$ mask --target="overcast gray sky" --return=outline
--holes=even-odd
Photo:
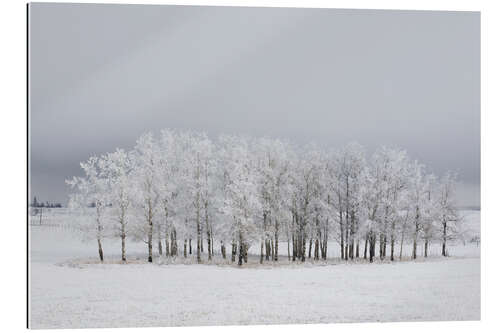
[[[341,147],[350,141],[358,141],[371,152],[380,145],[400,146],[439,176],[449,169],[460,172],[459,200],[461,205],[479,205],[480,163],[480,15],[476,12],[446,12],[267,8],[70,4],[50,4],[35,3],[30,6],[31,193],[42,200],[67,202],[68,189],[63,180],[80,174],[79,163],[91,155],[111,151],[118,147],[131,148],[139,135],[147,130],[158,131],[166,127],[206,131],[212,138],[221,133],[240,133],[289,139],[292,143],[303,144],[313,141],[323,146]]]

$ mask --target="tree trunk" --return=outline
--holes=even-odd
[[[244,257],[244,262],[247,263],[248,259],[248,244],[244,242],[243,245],[244,243],[244,254],[243,259]]]
[[[275,220],[274,231],[275,244],[274,249],[274,261],[278,261],[279,249],[279,221],[277,217],[275,217],[274,222]]]
[[[167,258],[170,254],[169,247],[169,238],[168,215],[168,210],[166,202],[164,205],[165,217],[165,255]]]
[[[152,263],[152,230],[152,225],[149,226],[150,230],[148,233],[148,262]]]
[[[344,259],[347,261],[349,258],[349,234],[348,217],[346,217],[345,237],[345,242]]]
[[[320,239],[316,238],[315,243],[314,254],[314,258],[315,260],[319,260],[319,240]]]
[[[375,256],[376,238],[377,238],[375,233],[372,231],[370,231],[369,234],[369,259],[370,263],[372,263]]]
[[[376,238],[377,239],[376,235],[372,230],[370,233],[370,255],[369,253],[370,258],[370,262],[373,262],[373,259],[375,256]]]
[[[401,262],[402,259],[403,245],[404,243],[404,227],[401,233],[401,238],[400,251],[399,258]]]
[[[208,260],[211,260],[212,258],[212,251],[211,238],[209,234],[209,232],[207,232],[208,236],[207,234],[207,240]]]
[[[291,259],[290,252],[290,239],[291,238],[287,237],[287,247],[288,261],[292,260]]]
[[[278,220],[276,220],[275,225],[275,238],[274,255],[274,261],[278,261],[278,252],[279,234],[279,227]]]
[[[211,261],[212,257],[212,253],[211,236],[209,223],[208,212],[208,203],[205,203],[205,218],[206,226],[207,238],[208,256],[208,260]]]
[[[177,246],[176,231],[175,227],[172,228],[171,237],[171,255],[173,256],[177,256]]]
[[[197,262],[200,263],[201,263],[201,252],[202,242],[201,235],[202,237],[201,231],[200,218],[199,213],[199,209],[197,209],[196,225],[197,231],[197,254],[196,252],[197,258]]]
[[[223,259],[226,259],[226,255],[225,246],[223,241],[221,241],[221,252]]]
[[[393,261],[394,261],[394,257],[395,239],[395,223],[394,218],[391,225],[391,251],[390,260]]]
[[[104,257],[103,256],[103,252],[102,245],[100,237],[97,238],[98,247],[98,251],[99,257],[101,262],[103,262]]]
[[[384,238],[383,233],[380,233],[379,242],[379,256],[382,261],[384,259],[383,252],[383,242]]]
[[[346,180],[346,187],[345,198],[346,196],[345,202],[346,200],[345,209],[345,252],[344,254],[346,262],[348,260],[350,256],[349,251],[349,246],[350,242],[349,235],[350,230],[349,211],[349,177],[347,177]]]
[[[306,238],[303,230],[302,229],[301,239],[302,237],[301,252],[301,261],[304,262],[305,262],[306,244]]]
[[[121,247],[121,258],[122,262],[126,262],[126,252],[125,241],[126,237],[125,222],[125,210],[122,205],[121,210],[121,212],[119,221],[120,225],[120,229]]]
[[[165,235],[165,256],[169,257],[168,256],[170,255],[169,244],[169,237],[170,237],[168,232],[166,232]]]
[[[386,255],[387,243],[387,236],[384,232],[383,248],[383,257],[385,260]]]
[[[212,227],[210,232],[211,236],[211,248],[210,250],[212,254],[213,257],[214,254],[214,249],[213,249],[215,241],[214,243],[213,231]]]
[[[412,258],[415,259],[417,258],[417,245],[418,229],[418,225],[416,222],[415,227],[416,225],[413,240],[413,245]]]
[[[264,259],[264,241],[262,240],[261,239],[260,255],[260,264],[262,264]]]
[[[344,259],[345,254],[344,253],[344,230],[342,218],[342,212],[340,212],[340,228],[341,240],[340,244],[341,252],[341,259]]]
[[[413,249],[412,258],[415,259],[417,258],[417,245],[419,226],[419,219],[420,215],[419,212],[419,208],[418,205],[416,209],[415,224],[415,230],[413,240]]]
[[[417,240],[415,236],[414,235],[413,245],[412,258],[415,259],[417,258]]]
[[[312,238],[310,238],[309,245],[308,257],[310,260],[311,256],[313,242]]]
[[[427,258],[428,254],[428,239],[425,239],[424,248],[424,257]]]
[[[269,240],[270,244],[270,248],[271,260],[274,260],[274,243],[272,238]]]
[[[270,252],[271,250],[270,243],[269,239],[266,238],[265,243],[265,250],[266,254],[265,257],[266,261],[269,261],[270,259]]]
[[[236,250],[237,246],[234,240],[232,241],[231,252],[232,255],[231,260],[233,262],[235,262]]]
[[[125,233],[122,232],[121,237],[121,258],[122,262],[126,262],[126,257],[125,240]]]
[[[243,255],[244,250],[243,246],[243,239],[241,231],[239,233],[239,246],[238,261],[238,265],[241,266],[243,262]]]
[[[184,245],[183,250],[184,248],[183,254],[186,259],[187,257],[187,240],[185,237],[184,241]]]
[[[200,249],[202,254],[204,251],[203,235],[203,233],[201,223],[200,224]]]
[[[318,242],[319,249],[318,252],[318,260],[321,255],[322,260],[324,256],[324,249],[323,238],[321,234],[320,234],[317,240]]]
[[[443,222],[443,231],[442,248],[442,256],[447,256],[446,249],[447,231],[447,223],[445,222]]]
[[[365,237],[364,252],[363,258],[366,260],[367,258],[367,254],[368,238],[368,233]]]
[[[324,247],[323,253],[323,257],[321,257],[325,260],[327,259],[328,241],[328,218],[327,221],[325,228],[324,236],[323,249]]]
[[[151,199],[149,199],[148,202],[148,213],[147,217],[148,221],[148,262],[152,263],[152,259],[153,255],[152,251],[153,231],[153,213]]]

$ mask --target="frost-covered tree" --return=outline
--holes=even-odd
[[[247,138],[241,137],[236,137],[224,136],[219,139],[222,146],[225,169],[224,170],[226,180],[224,200],[222,210],[229,218],[230,225],[228,227],[232,239],[233,257],[238,251],[238,264],[240,265],[246,259],[250,243],[259,237],[256,237],[258,228],[256,215],[263,210],[259,198],[259,194],[255,169],[252,156],[248,147],[249,143]]]
[[[309,146],[300,156],[292,166],[290,175],[291,179],[291,203],[293,232],[292,236],[293,244],[293,261],[298,257],[301,261],[305,261],[306,256],[311,256],[306,254],[306,243],[309,242],[309,253],[311,253],[313,243],[319,235],[317,232],[324,228],[323,222],[328,218],[324,213],[326,209],[325,198],[329,197],[323,191],[324,184],[323,183],[325,169],[320,151],[315,146]]]
[[[106,154],[100,159],[99,163],[103,178],[107,183],[107,197],[113,219],[118,225],[114,230],[114,234],[118,236],[121,240],[121,261],[126,262],[126,238],[129,232],[127,225],[130,218],[129,210],[134,196],[131,180],[132,165],[128,153],[121,149],[117,149],[115,152]]]
[[[377,217],[380,246],[379,247],[379,254],[381,259],[385,259],[388,242],[390,242],[390,260],[394,260],[394,255],[396,239],[396,230],[401,220],[400,212],[403,208],[402,201],[403,192],[407,187],[409,164],[408,158],[406,152],[402,150],[383,147],[375,152],[373,156],[371,166],[373,173],[377,175],[377,180],[374,186],[380,191],[378,194],[379,209]]]
[[[313,179],[312,184],[311,217],[309,220],[308,232],[309,236],[309,246],[308,257],[311,258],[312,248],[314,244],[314,259],[318,260],[321,252],[322,258],[326,259],[327,244],[328,240],[330,216],[332,215],[330,203],[331,197],[327,190],[327,175],[325,166],[326,162],[321,150],[314,146],[310,146],[307,150],[305,157],[312,165],[313,169],[312,173]]]
[[[362,200],[361,204],[362,208],[362,215],[365,219],[364,227],[365,239],[365,253],[368,251],[368,256],[365,254],[365,259],[369,256],[369,261],[372,262],[375,256],[375,249],[377,240],[377,236],[380,232],[380,227],[382,204],[382,198],[384,194],[383,185],[383,180],[382,171],[377,162],[377,158],[375,154],[371,167],[366,169],[362,176],[363,176],[362,181],[364,185],[361,192],[361,196]]]
[[[266,138],[252,141],[252,153],[255,160],[256,178],[261,206],[262,210],[259,227],[261,238],[261,257],[260,261],[262,262],[264,257],[264,246],[266,261],[271,257],[273,261],[278,261],[278,249],[280,237],[280,233],[285,225],[289,210],[289,204],[288,199],[290,188],[290,179],[289,174],[291,159],[291,153],[290,148],[287,144],[280,141]]]
[[[413,243],[412,252],[412,258],[417,259],[417,245],[420,239],[425,219],[427,218],[426,213],[428,211],[427,207],[429,204],[428,196],[430,184],[430,178],[425,173],[424,166],[416,161],[414,161],[410,166],[410,171],[408,179],[409,184],[408,189],[408,208],[410,217],[413,222],[412,231],[412,239]]]
[[[185,142],[188,144],[185,154],[186,163],[184,165],[190,176],[186,181],[187,193],[191,198],[192,207],[194,211],[194,216],[197,243],[196,252],[198,262],[201,262],[201,252],[203,248],[203,231],[205,231],[207,238],[208,259],[211,260],[213,248],[213,227],[211,223],[211,216],[213,216],[212,196],[215,190],[214,179],[213,175],[215,171],[215,161],[213,160],[214,146],[210,139],[204,134],[189,133],[185,138]]]
[[[427,190],[426,190],[422,215],[422,236],[424,243],[424,257],[427,257],[430,243],[433,242],[436,238],[439,226],[438,225],[439,208],[437,205],[437,179],[432,173],[427,176]]]
[[[344,192],[342,188],[343,183],[341,171],[341,166],[343,162],[342,152],[338,151],[329,151],[327,155],[327,159],[325,167],[325,188],[329,197],[330,215],[335,224],[336,228],[334,230],[334,238],[340,246],[341,259],[344,259],[344,236],[345,228],[346,224],[345,219],[345,203]]]
[[[411,162],[405,151],[381,146],[367,161],[363,146],[353,142],[338,150],[326,150],[314,145],[297,148],[281,140],[264,138],[254,139],[242,136],[221,136],[214,142],[206,134],[189,131],[163,130],[157,139],[150,133],[143,134],[130,152],[119,149],[100,158],[92,157],[82,165],[85,175],[68,181],[74,190],[70,205],[92,213],[92,228],[85,232],[98,240],[99,257],[103,260],[102,241],[104,236],[122,239],[122,260],[126,261],[126,239],[141,240],[147,244],[148,261],[153,262],[153,242],[157,242],[158,255],[177,256],[179,240],[184,258],[195,253],[197,262],[202,262],[205,252],[209,261],[214,257],[214,248],[220,248],[221,256],[226,259],[226,247],[231,248],[231,260],[242,264],[247,261],[249,247],[260,244],[260,262],[267,260],[277,261],[281,242],[287,241],[288,260],[327,259],[328,245],[331,239],[339,243],[341,260],[363,258],[373,262],[377,244],[380,260],[389,257],[394,260],[398,242],[401,259],[404,243],[413,242],[412,258],[417,258],[417,244],[423,240],[424,257],[431,243],[441,243],[443,255],[447,255],[446,243],[461,236],[460,218],[453,197],[457,175],[449,173],[438,180],[417,161]]]
[[[447,241],[457,238],[461,232],[461,218],[455,203],[455,191],[457,175],[448,171],[440,181],[438,190],[436,195],[437,201],[437,220],[440,222],[442,249],[441,253],[443,257],[448,255],[447,248]]]
[[[179,141],[179,133],[172,130],[164,129],[161,133],[158,145],[158,154],[157,158],[158,162],[157,183],[159,202],[158,224],[163,226],[165,249],[165,256],[177,255],[176,237],[177,231],[175,223],[176,215],[179,215],[179,205],[183,183],[183,175],[182,171],[183,155],[182,146]],[[159,254],[161,255],[161,227],[158,228],[158,242]]]
[[[74,209],[84,209],[93,205],[95,228],[90,228],[87,232],[93,230],[97,242],[100,261],[104,261],[102,242],[104,235],[104,212],[108,204],[108,183],[106,178],[102,176],[102,171],[99,165],[99,158],[95,156],[91,156],[86,162],[79,163],[84,172],[84,177],[74,177],[70,180],[65,181],[75,191],[70,198],[70,207]]]
[[[363,174],[366,166],[365,152],[362,146],[356,143],[349,143],[339,154],[338,172],[340,177],[339,185],[342,198],[344,213],[344,225],[345,239],[344,260],[351,259],[359,257],[360,225],[360,218],[362,195]]]
[[[144,224],[139,224],[137,229],[138,233],[138,237],[146,241],[148,248],[148,262],[152,262],[153,258],[153,234],[154,220],[156,212],[158,200],[159,200],[157,182],[157,175],[159,168],[157,148],[152,133],[145,133],[137,141],[136,145],[130,156],[133,167],[131,175],[135,188],[134,202],[140,213],[144,218]]]

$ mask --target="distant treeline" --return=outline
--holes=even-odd
[[[30,207],[39,208],[62,208],[62,204],[60,203],[51,203],[47,201],[45,203],[43,202],[39,202],[35,196],[33,200],[30,204]]]

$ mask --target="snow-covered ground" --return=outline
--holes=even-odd
[[[61,222],[65,216],[54,211],[52,223],[30,227],[31,253],[30,279],[31,287],[30,322],[32,328],[61,328],[256,324],[319,323],[383,321],[466,320],[478,320],[480,316],[480,247],[472,243],[458,243],[450,246],[451,258],[440,258],[438,244],[431,246],[431,257],[425,260],[367,264],[361,263],[344,263],[332,258],[325,264],[258,265],[256,257],[250,257],[249,265],[243,268],[224,265],[200,265],[178,264],[174,265],[157,259],[155,264],[144,263],[145,244],[128,243],[129,264],[95,264],[96,246],[93,242],[82,243],[71,229]],[[480,233],[479,211],[464,212],[471,235]],[[111,262],[119,256],[119,242],[104,242],[105,255]],[[328,249],[332,256],[337,256],[338,245],[332,242]],[[280,245],[280,253],[286,256],[286,242]],[[404,255],[409,254],[409,248],[405,247]]]

